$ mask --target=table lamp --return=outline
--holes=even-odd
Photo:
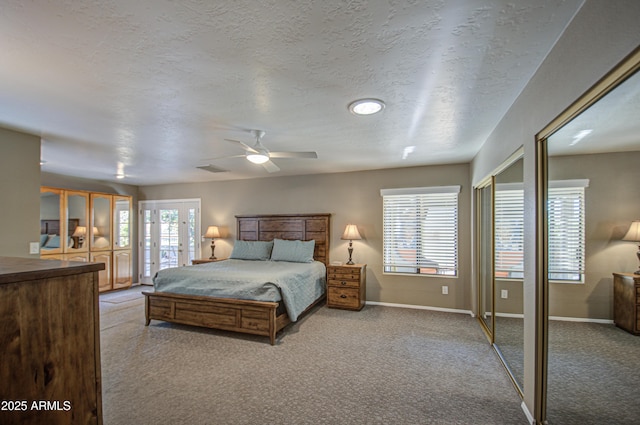
[[[348,224],[346,227],[344,232],[341,238],[343,240],[349,240],[348,253],[349,251],[349,259],[346,265],[353,265],[352,256],[353,251],[352,240],[360,240],[362,239],[359,233],[356,225],[352,224]]]

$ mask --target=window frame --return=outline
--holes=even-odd
[[[383,274],[412,276],[457,278],[459,274],[459,198],[461,186],[442,186],[384,189],[380,191],[383,201]],[[405,245],[408,235],[415,242],[409,246]],[[454,217],[440,214],[443,212],[447,213],[453,211]],[[403,224],[413,227],[408,233]],[[414,214],[416,215],[407,222],[407,214],[410,218]],[[431,232],[431,238],[424,233]],[[410,257],[413,250],[415,258]],[[431,209],[432,215],[428,217]]]
[[[550,211],[551,203],[559,203],[559,196],[576,196],[575,201],[579,202],[578,207],[574,205],[573,210],[579,208],[578,229],[574,223],[576,219],[575,214],[566,214],[569,219],[573,220],[571,229],[562,229],[563,236],[569,233],[572,239],[564,245],[574,246],[573,250],[579,250],[579,256],[573,255],[569,256],[573,260],[576,256],[579,264],[574,270],[565,270],[564,273],[551,271],[556,262],[550,260],[553,253],[552,241],[557,239],[551,235],[559,230],[552,230],[553,220],[548,216],[549,228],[548,233],[549,247],[548,251],[549,259],[549,281],[556,283],[581,284],[585,283],[586,249],[586,189],[589,185],[589,179],[573,179],[571,180],[558,180],[549,182],[547,205],[547,215]],[[503,268],[498,269],[499,258],[504,257],[500,254],[498,238],[500,222],[502,218],[498,212],[502,207],[500,195],[500,191],[522,192],[522,200],[524,201],[524,196],[522,184],[518,183],[513,184],[508,183],[496,185],[494,201],[495,205],[494,232],[496,240],[494,250],[494,272],[497,279],[504,280],[522,280],[524,276],[524,265],[507,270]],[[524,251],[523,228],[521,226],[516,244],[520,244],[520,256],[524,259]],[[562,274],[578,276],[574,279],[564,279],[557,277]],[[515,275],[498,276],[504,272],[512,273]],[[523,217],[524,211],[524,202],[520,211]],[[558,205],[557,210],[566,205]],[[524,226],[523,218],[520,224]],[[514,274],[521,274],[520,278]],[[512,255],[512,260],[517,255]],[[558,254],[558,258],[563,257]]]

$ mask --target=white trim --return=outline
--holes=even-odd
[[[537,424],[536,423],[533,417],[529,411],[528,407],[526,405],[525,401],[523,400],[521,404],[521,407],[527,419],[529,424],[533,425]]]
[[[371,301],[366,301],[366,305],[376,305],[389,307],[414,309],[435,311],[464,314],[467,314],[474,317],[473,311],[467,310],[455,309],[426,306],[415,305],[405,304],[391,303]]]
[[[498,317],[515,318],[524,319],[524,314],[506,313],[496,313],[495,316]]]
[[[423,194],[446,193],[460,193],[461,189],[461,185],[453,185],[451,186],[443,186],[423,187],[403,188],[381,189],[379,194],[382,196],[407,195]]]
[[[524,186],[524,183],[520,182],[513,182],[509,183],[496,183],[495,188],[496,191],[504,191],[519,190],[523,190]]]
[[[589,187],[589,179],[571,179],[567,180],[558,180],[548,181],[548,188],[569,188],[580,187],[584,188]]]
[[[597,323],[604,324],[614,324],[614,321],[609,319],[599,319],[583,318],[573,317],[553,316],[549,316],[549,320],[561,321],[574,322]]]

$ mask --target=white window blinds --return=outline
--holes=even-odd
[[[397,273],[457,276],[458,208],[458,196],[461,186],[447,186],[445,187],[409,188],[399,189],[384,189],[380,192],[383,197],[383,263],[385,272]]]
[[[588,180],[569,180],[549,182],[547,210],[548,214],[548,268],[550,280],[571,281],[582,282],[585,266],[585,187],[588,187]]]
[[[495,278],[523,278],[524,267],[523,262],[523,249],[524,201],[522,184],[496,184],[495,196],[494,232],[495,236]]]

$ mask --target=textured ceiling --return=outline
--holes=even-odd
[[[180,0],[43,1],[3,0],[0,4],[0,125],[42,135],[42,171],[112,181],[120,168],[127,177],[121,182],[138,185],[263,177],[463,162],[469,162],[526,84],[580,6],[583,0],[457,0],[388,1]],[[319,159],[273,160],[282,170],[274,175],[242,158],[207,161],[203,160],[243,153],[224,138],[252,143],[251,128],[267,131],[262,143],[272,151],[316,150]],[[358,118],[347,111],[348,102],[363,97],[377,97],[387,102],[382,114]],[[209,164],[230,171],[213,174],[195,167]]]

